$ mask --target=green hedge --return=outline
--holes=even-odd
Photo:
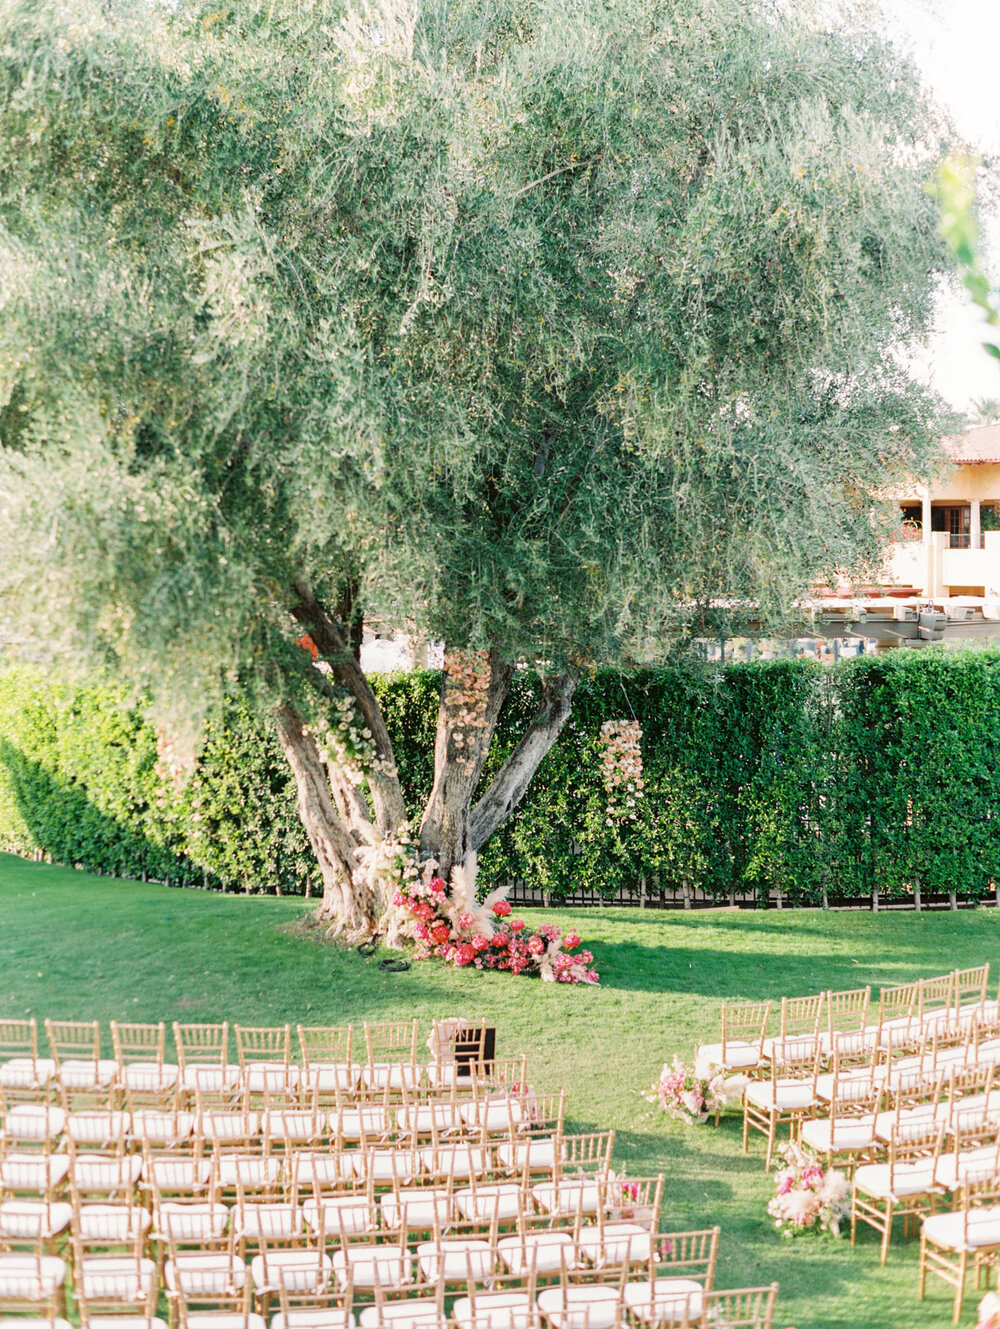
[[[580,687],[566,731],[537,774],[524,805],[483,850],[482,881],[522,880],[558,899],[586,887],[608,897],[645,879],[648,888],[674,890],[683,882],[717,899],[781,893],[790,905],[833,898],[942,893],[978,899],[1000,876],[1000,653],[928,650],[849,660],[832,667],[796,660],[599,674]],[[109,690],[77,689],[20,667],[0,674],[0,846],[101,872],[225,888],[290,893],[318,890],[319,882],[295,810],[294,787],[274,735],[235,703],[209,726],[195,773],[176,786],[158,768],[156,734],[139,710],[127,709]],[[416,815],[430,787],[439,676],[417,673],[377,679],[411,811]],[[642,724],[645,791],[636,821],[610,825],[600,769],[599,731],[603,720],[634,717]],[[538,683],[520,674],[504,711],[486,779],[509,749],[534,705]]]

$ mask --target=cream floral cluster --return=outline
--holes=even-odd
[[[387,771],[387,764],[378,755],[373,735],[359,715],[353,699],[345,693],[336,695],[333,702],[333,720],[321,716],[315,727],[316,738],[325,760],[345,773],[354,785],[361,785],[371,772]]]
[[[643,763],[641,746],[642,728],[636,720],[610,720],[602,724],[600,734],[601,762],[603,783],[608,796],[607,824],[637,819],[640,802],[644,795]]]
[[[476,752],[487,724],[486,714],[490,676],[488,653],[484,651],[448,651],[444,660],[445,682],[445,706],[452,719],[452,742],[456,764],[467,774],[472,773],[476,763]]]
[[[189,778],[197,768],[197,762],[193,755],[185,755],[164,729],[158,727],[157,732],[157,760],[153,769],[159,783],[156,799],[158,807],[165,808],[170,794],[180,796]]]

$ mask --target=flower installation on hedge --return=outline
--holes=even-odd
[[[548,923],[531,932],[523,920],[511,917],[511,906],[505,898],[507,887],[494,891],[481,902],[475,899],[474,868],[468,873],[457,867],[452,873],[451,892],[442,877],[431,875],[432,865],[426,863],[424,873],[404,875],[391,899],[391,905],[403,915],[408,933],[417,943],[414,959],[437,957],[458,968],[471,967],[540,977],[545,981],[598,984],[599,980],[591,952],[580,948],[580,936],[574,932],[564,933]]]
[[[722,1073],[709,1077],[699,1077],[675,1055],[672,1063],[664,1065],[658,1080],[644,1097],[674,1117],[690,1124],[705,1123],[710,1116],[723,1109],[728,1101]]]
[[[768,1205],[768,1211],[782,1235],[790,1237],[805,1232],[827,1232],[839,1237],[841,1220],[850,1213],[850,1185],[844,1173],[832,1168],[823,1168],[817,1155],[797,1142],[789,1141],[778,1149],[787,1164],[776,1176],[776,1193]]]
[[[638,722],[617,719],[604,722],[601,727],[599,740],[601,756],[602,779],[608,797],[606,822],[612,826],[616,821],[637,820],[639,801],[644,795],[643,763],[641,745],[642,729]]]

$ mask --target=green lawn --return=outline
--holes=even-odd
[[[664,1227],[721,1225],[720,1286],[780,1281],[778,1325],[807,1329],[920,1329],[950,1324],[948,1290],[938,1282],[924,1304],[916,1299],[916,1242],[894,1237],[887,1270],[878,1269],[876,1236],[863,1234],[856,1249],[845,1240],[782,1240],[764,1214],[771,1187],[763,1172],[761,1143],[742,1156],[735,1116],[719,1129],[685,1127],[658,1114],[639,1097],[666,1060],[716,1036],[723,997],[770,998],[872,983],[874,988],[991,960],[997,970],[1000,917],[994,910],[941,913],[699,912],[688,914],[622,910],[550,911],[556,925],[574,923],[595,954],[603,982],[599,990],[544,984],[497,974],[447,970],[432,961],[401,974],[380,973],[376,961],[286,930],[305,909],[301,900],[223,896],[89,876],[0,854],[0,1014],[108,1019],[331,1023],[417,1016],[427,1028],[432,1015],[486,1016],[499,1027],[501,1052],[528,1052],[533,1080],[541,1089],[567,1088],[571,1129],[615,1127],[617,1157],[632,1175],[665,1171]],[[975,1324],[975,1292],[969,1296],[962,1325]]]

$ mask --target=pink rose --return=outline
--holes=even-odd
[[[511,911],[511,904],[506,900],[502,899],[494,903],[492,907],[492,911],[494,915],[500,918],[508,916]]]
[[[539,936],[532,936],[528,942],[528,950],[533,954],[537,956],[543,954],[546,948],[545,941]]]
[[[574,931],[566,934],[563,940],[563,946],[564,950],[571,950],[580,944],[580,937]]]
[[[512,919],[509,924],[510,928],[513,932],[520,932],[525,928],[525,924],[523,920],[517,919]]]
[[[430,879],[429,886],[430,891],[436,894],[444,894],[446,890],[446,883],[439,877]]]
[[[455,954],[454,961],[455,965],[461,967],[469,964],[475,959],[475,948],[469,943],[462,943],[455,948]]]
[[[477,934],[472,939],[471,944],[476,951],[480,951],[489,946],[489,939],[485,936],[481,934]]]
[[[458,915],[457,921],[459,926],[465,929],[471,928],[475,921],[475,916],[466,910]]]

